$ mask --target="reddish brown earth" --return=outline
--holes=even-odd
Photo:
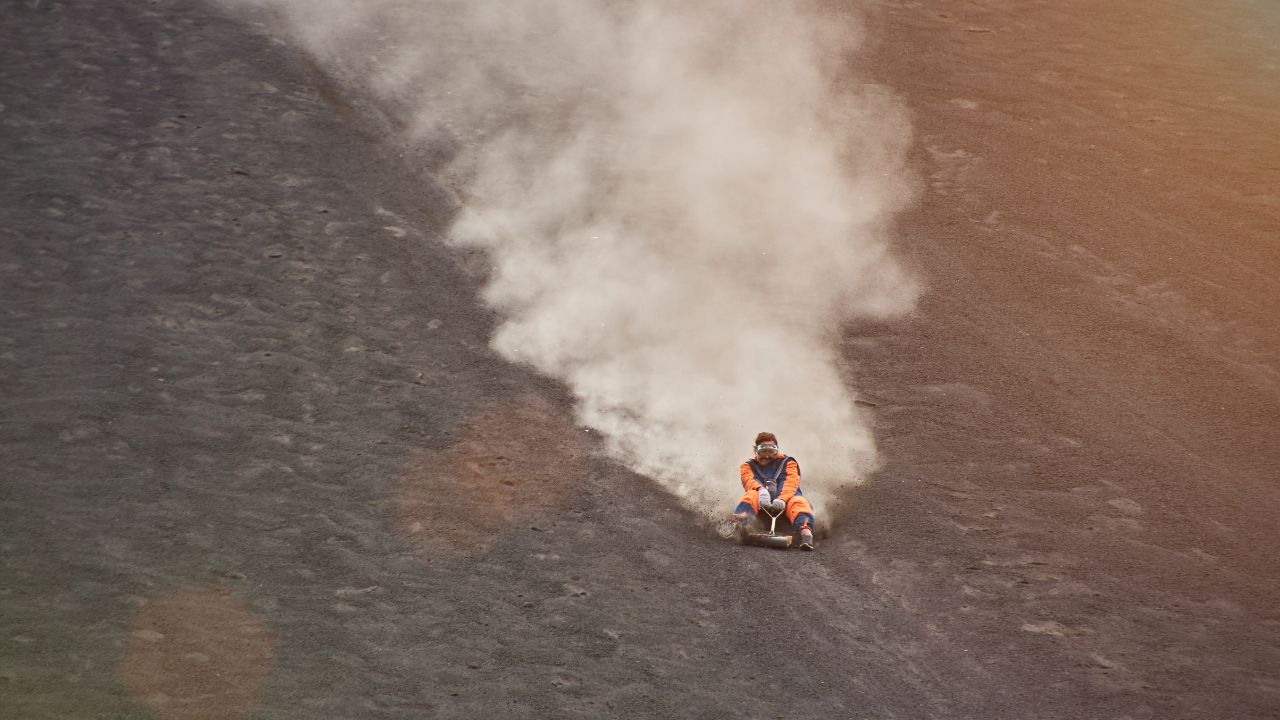
[[[1280,707],[1280,431],[1280,144],[1279,23],[1258,4],[885,2],[869,8],[872,46],[856,64],[902,96],[914,114],[920,200],[899,222],[900,248],[929,286],[917,313],[897,323],[848,329],[845,355],[875,413],[886,465],[841,511],[836,530],[812,555],[744,549],[719,542],[654,485],[594,455],[594,442],[573,432],[566,391],[498,360],[485,346],[493,318],[478,305],[472,259],[446,250],[438,238],[452,210],[429,182],[430,164],[402,159],[380,115],[334,88],[299,55],[241,19],[196,3],[27,2],[0,9],[0,444],[0,716],[17,718],[374,717],[1272,718]],[[430,489],[454,473],[467,484],[453,499],[476,523],[444,519]],[[528,515],[512,511],[526,477],[538,494]]]

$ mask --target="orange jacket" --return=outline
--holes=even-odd
[[[788,503],[799,489],[800,475],[798,461],[794,458],[780,454],[774,462],[767,465],[762,464],[754,457],[740,465],[740,477],[744,490],[759,490],[764,486],[757,480],[751,465],[753,460],[766,472],[771,476],[776,470],[774,463],[781,462],[785,463],[785,479],[780,490],[776,493],[775,497]]]

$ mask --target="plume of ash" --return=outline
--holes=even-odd
[[[493,267],[484,297],[504,319],[491,343],[502,355],[564,380],[578,398],[578,423],[601,433],[616,456],[702,510],[722,512],[740,492],[735,472],[757,430],[772,430],[803,464],[806,494],[820,501],[840,486],[859,482],[874,465],[874,442],[835,347],[843,325],[856,318],[882,318],[909,310],[918,288],[891,256],[885,235],[891,215],[910,196],[902,163],[909,137],[904,111],[888,93],[851,77],[849,61],[860,32],[852,20],[806,4],[768,0],[518,1],[250,0],[279,10],[293,33],[338,76],[363,83],[407,120],[412,143],[447,143],[457,151],[447,178],[464,202],[451,241],[488,251]]]

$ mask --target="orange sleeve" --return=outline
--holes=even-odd
[[[799,488],[800,480],[800,474],[798,468],[798,463],[794,459],[788,458],[786,461],[786,478],[782,490],[778,493],[778,498],[786,502],[790,501]]]
[[[745,462],[740,467],[740,477],[744,490],[758,490],[763,486],[754,479],[754,475],[750,467],[749,463]]]

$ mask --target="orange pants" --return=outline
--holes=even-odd
[[[788,520],[797,527],[807,524],[812,526],[814,522],[812,506],[806,498],[798,493],[786,502],[785,514]],[[759,491],[753,489],[745,492],[740,501],[735,512],[745,512],[748,506],[752,513],[759,513]],[[797,519],[802,519],[798,524]]]

